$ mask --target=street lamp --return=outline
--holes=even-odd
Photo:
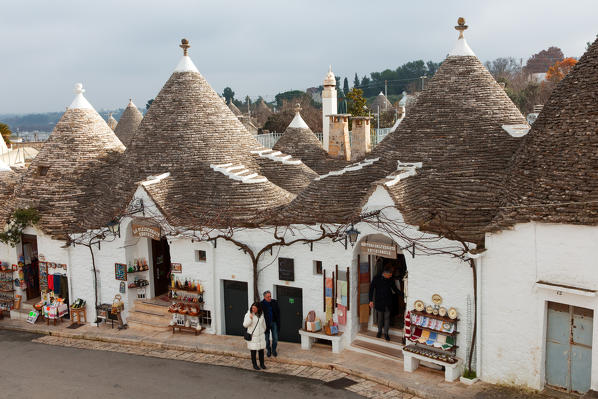
[[[354,228],[353,223],[350,228],[345,232],[346,235],[349,239],[349,241],[352,247],[354,246],[357,240],[360,233],[359,231]]]
[[[107,226],[112,234],[114,235],[118,235],[119,238],[120,236],[120,224],[118,220],[116,219],[114,219],[108,223]]]

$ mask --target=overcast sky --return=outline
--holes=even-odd
[[[466,33],[468,43],[482,61],[504,56],[522,57],[525,61],[532,54],[553,45],[560,47],[566,56],[580,56],[598,32],[598,0],[555,1],[551,0],[451,1],[254,0],[250,1],[134,1],[114,0],[32,1],[2,0],[0,7],[0,114],[61,111],[72,102],[74,82],[83,82],[88,100],[99,110],[124,107],[131,96],[139,107],[158,93],[181,57],[180,38],[187,37],[191,43],[190,55],[200,71],[219,94],[227,86],[232,87],[238,98],[261,95],[270,101],[277,92],[320,85],[331,63],[337,76],[348,76],[351,83],[355,72],[360,76],[418,59],[441,61],[456,41],[457,33],[453,28],[459,15],[465,17],[470,28]]]

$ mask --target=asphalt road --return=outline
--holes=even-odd
[[[118,353],[54,346],[31,342],[37,335],[26,333],[0,330],[0,398],[37,398],[65,399],[86,398],[168,399],[189,398],[249,399],[256,398],[270,399],[281,398],[287,399],[312,398],[362,398],[353,392],[331,388],[316,380],[232,368]]]

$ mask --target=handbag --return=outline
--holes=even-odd
[[[246,341],[250,341],[252,340],[252,336],[259,323],[260,319],[261,316],[259,316],[255,327],[254,328],[251,334],[247,332],[247,328],[244,334],[244,338]]]

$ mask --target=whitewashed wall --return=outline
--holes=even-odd
[[[598,290],[598,261],[595,253],[598,240],[598,227],[532,223],[516,225],[514,229],[487,235],[486,244],[488,250],[482,258],[481,277],[481,307],[482,317],[481,346],[482,378],[489,382],[523,385],[538,389],[543,387],[545,379],[545,349],[547,302],[551,301],[593,309],[595,321],[598,309],[598,298],[564,290],[539,288],[535,282],[542,281],[594,290]],[[592,360],[592,389],[598,389],[598,351],[594,345]],[[593,342],[598,342],[598,329],[594,328]]]

